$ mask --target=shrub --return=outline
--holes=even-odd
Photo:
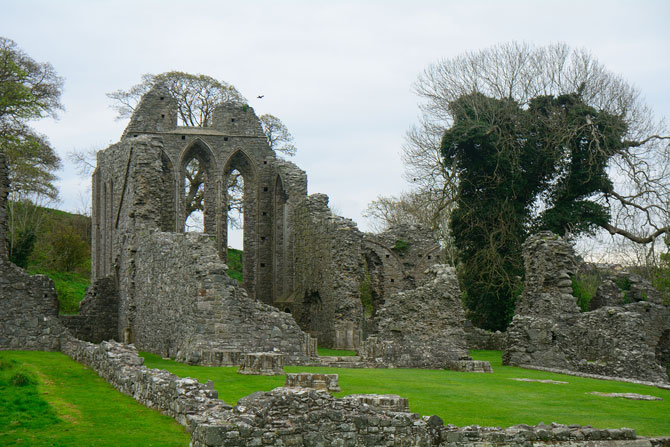
[[[587,312],[589,309],[589,304],[591,300],[596,293],[601,281],[600,276],[596,273],[579,273],[572,278],[572,286],[573,294],[577,299],[577,304],[582,312]]]

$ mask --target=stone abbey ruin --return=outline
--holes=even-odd
[[[98,153],[92,184],[92,282],[77,315],[60,315],[52,282],[42,275],[30,276],[9,262],[7,250],[7,168],[0,153],[0,349],[59,350],[92,368],[121,391],[171,416],[193,431],[192,446],[246,445],[523,445],[550,443],[586,445],[594,441],[640,443],[630,431],[584,429],[559,425],[472,430],[444,426],[440,419],[409,414],[402,400],[366,396],[335,399],[323,391],[283,388],[246,397],[234,409],[217,399],[217,392],[203,384],[142,366],[136,348],[192,364],[255,367],[253,362],[279,361],[278,366],[327,364],[317,358],[317,346],[358,351],[349,362],[331,366],[445,368],[466,371],[491,372],[488,363],[471,361],[467,349],[504,349],[505,364],[642,381],[668,386],[666,365],[670,363],[670,310],[648,283],[626,275],[632,285],[625,294],[609,279],[602,284],[589,312],[579,312],[569,284],[578,267],[571,245],[554,235],[543,233],[531,237],[523,247],[527,278],[508,334],[491,334],[473,327],[466,321],[454,268],[440,264],[441,248],[426,230],[402,225],[379,234],[362,233],[353,221],[332,214],[325,194],[307,194],[307,173],[272,152],[253,109],[240,103],[217,106],[209,128],[178,127],[175,100],[158,86],[143,96],[119,142]],[[227,275],[228,184],[231,175],[243,176],[244,242],[243,285]],[[188,207],[186,168],[195,159],[204,170],[203,233],[184,232]],[[368,286],[372,302],[361,303],[361,284]]]

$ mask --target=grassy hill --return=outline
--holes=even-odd
[[[10,260],[20,267],[24,268],[31,274],[44,274],[50,277],[54,282],[60,305],[61,313],[78,313],[78,306],[90,281],[90,256],[91,222],[90,217],[21,202],[14,202],[9,205],[10,221]]]

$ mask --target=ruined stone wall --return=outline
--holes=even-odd
[[[118,293],[113,278],[105,277],[97,280],[89,286],[83,299],[79,305],[79,315],[61,315],[59,318],[62,324],[67,327],[72,335],[79,339],[94,343],[99,343],[105,340],[118,340]]]
[[[7,233],[7,199],[9,191],[8,169],[3,153],[0,151],[0,323],[0,349],[41,350],[51,351],[58,350],[60,346],[60,336],[66,333],[66,329],[58,322],[58,302],[52,280],[43,275],[30,276],[22,269],[10,262],[8,258]]]
[[[578,310],[575,297],[571,295],[570,278],[576,270],[576,263],[571,245],[551,233],[541,233],[529,238],[524,245],[523,253],[526,269],[526,279],[523,293],[517,306],[514,318],[507,332],[507,344],[503,358],[504,364],[537,366],[563,369],[593,374],[665,383],[669,381],[665,366],[669,360],[670,308],[647,301],[636,302],[621,306],[603,307],[590,312],[582,313]]]
[[[291,219],[295,230],[294,242],[295,272],[294,295],[295,309],[294,314],[301,327],[317,338],[320,346],[343,349],[359,349],[362,335],[362,305],[360,299],[360,284],[363,269],[362,246],[363,237],[353,221],[332,214],[328,206],[328,197],[323,194],[312,194],[292,210]]]
[[[364,238],[364,260],[365,276],[364,280],[371,295],[371,303],[367,303],[364,337],[376,331],[376,315],[378,310],[384,303],[385,298],[403,290],[411,290],[424,281],[426,269],[439,261],[441,250],[430,231],[420,226],[403,224],[394,226],[379,234],[365,233]]]
[[[232,351],[241,353],[271,351],[283,353],[289,363],[305,363],[313,352],[307,352],[310,346],[307,334],[302,332],[290,315],[258,301],[251,300],[244,289],[226,274],[227,266],[219,259],[214,241],[207,235],[196,233],[175,234],[154,231],[143,234],[135,252],[134,291],[135,320],[132,329],[135,343],[138,348],[194,363],[206,363],[212,352]]]
[[[368,336],[360,351],[361,358],[378,366],[425,368],[445,368],[452,362],[459,360],[469,360],[464,329],[465,318],[461,302],[461,296],[454,268],[437,264],[427,271],[427,280],[416,289],[401,291],[386,297],[385,302],[377,313],[377,330]]]

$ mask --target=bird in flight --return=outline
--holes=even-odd
[[[264,96],[265,95],[261,95],[257,96],[258,99],[262,99]]]

